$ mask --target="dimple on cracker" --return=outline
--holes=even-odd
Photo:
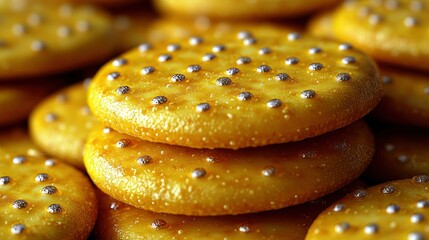
[[[373,136],[364,122],[360,121],[348,127],[314,138],[294,143],[274,145],[264,147],[234,150],[225,149],[205,150],[149,142],[120,133],[108,128],[94,130],[88,138],[84,153],[84,163],[90,177],[101,190],[121,201],[146,210],[175,214],[196,215],[220,215],[249,213],[282,208],[315,199],[337,190],[357,178],[367,166],[372,158],[374,149]]]
[[[0,239],[59,239],[86,239],[95,223],[97,212],[97,200],[92,186],[88,178],[79,171],[56,160],[29,156],[24,154],[9,152],[1,148],[0,153]]]
[[[393,181],[374,186],[364,190],[357,190],[332,205],[319,215],[310,228],[305,240],[344,239],[396,239],[423,240],[429,238],[429,230],[427,226],[427,222],[429,203],[428,193],[429,185],[429,176],[425,175],[419,175],[410,179]]]
[[[88,90],[88,103],[94,114],[107,125],[119,131],[145,140],[197,148],[227,148],[234,149],[295,141],[319,135],[347,125],[367,114],[380,101],[381,93],[377,69],[372,60],[348,44],[320,40],[294,32],[283,31],[269,32],[269,37],[264,37],[264,29],[256,31],[236,31],[217,37],[207,34],[203,37],[196,37],[164,44],[142,44],[137,48],[109,62],[99,70]]]
[[[2,17],[0,24],[0,48],[1,52],[0,59],[0,80],[6,80],[52,74],[71,70],[91,64],[95,64],[109,57],[113,50],[114,42],[113,33],[111,29],[111,19],[105,12],[93,6],[85,5],[59,4],[41,3],[37,1],[33,3],[24,1],[1,1],[0,6],[0,13]]]

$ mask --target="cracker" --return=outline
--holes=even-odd
[[[394,181],[385,183],[371,187],[365,190],[357,190],[332,205],[326,210],[320,214],[310,228],[306,240],[319,239],[317,240],[330,239],[420,239],[427,239],[429,236],[429,231],[427,223],[429,202],[428,194],[429,184],[429,176],[425,175],[421,175],[410,179]]]
[[[234,149],[295,141],[319,135],[345,126],[367,114],[380,100],[381,92],[377,69],[372,60],[349,45],[317,39],[294,32],[278,31],[270,30],[266,36],[263,29],[259,29],[255,32],[238,31],[217,37],[209,34],[204,37],[195,37],[167,44],[143,44],[137,48],[108,63],[99,70],[89,88],[88,95],[88,103],[94,114],[107,125],[119,131],[150,141],[200,148],[229,148]]]
[[[372,134],[364,122],[358,122],[350,126],[315,138],[293,143],[254,148],[235,150],[221,149],[205,150],[148,142],[115,131],[109,128],[95,129],[88,138],[84,153],[84,162],[89,176],[100,189],[116,199],[139,208],[157,212],[191,215],[217,215],[249,213],[282,208],[315,199],[337,190],[357,178],[367,166],[372,158],[374,147]]]
[[[0,6],[0,14],[3,19],[0,23],[0,45],[1,51],[0,80],[6,80],[52,74],[71,70],[91,64],[95,64],[107,58],[112,54],[114,43],[113,33],[111,29],[111,19],[106,13],[99,9],[88,5],[72,5],[68,4],[60,5],[45,4],[37,2],[33,3],[22,1],[1,1]]]
[[[46,152],[84,171],[83,159],[83,149],[88,133],[94,126],[98,126],[99,122],[92,114],[86,102],[86,88],[83,83],[77,83],[55,93],[38,105],[31,114],[29,121],[30,131],[32,139]]]
[[[427,42],[429,35],[427,28],[429,21],[428,9],[429,5],[428,1],[403,0],[383,1],[364,0],[360,1],[346,1],[343,6],[337,10],[333,17],[333,31],[335,36],[339,39],[350,43],[366,52],[381,62],[393,64],[400,66],[428,71],[429,69],[429,46]]]
[[[86,239],[95,223],[97,212],[97,200],[92,186],[88,178],[77,170],[56,160],[11,153],[2,149],[0,155],[0,239],[59,239]]]

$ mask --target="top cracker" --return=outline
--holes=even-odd
[[[117,130],[145,140],[197,148],[228,148],[233,149],[294,141],[318,135],[345,126],[367,114],[380,101],[381,93],[376,67],[371,59],[347,44],[319,40],[293,32],[279,30],[277,37],[272,33],[266,35],[261,28],[252,33],[247,31],[227,33],[218,38],[208,34],[204,37],[192,37],[186,40],[179,40],[171,44],[143,44],[137,48],[108,63],[100,69],[90,85],[88,92],[89,105],[94,114],[106,124]]]

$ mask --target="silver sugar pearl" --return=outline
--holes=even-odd
[[[177,51],[181,49],[181,46],[178,44],[170,44],[168,45],[167,46],[167,51],[172,52],[173,52]]]
[[[194,178],[201,178],[205,176],[206,174],[206,173],[205,169],[201,168],[197,168],[193,170],[191,175],[193,179]]]
[[[405,26],[410,28],[413,27],[417,26],[419,24],[419,20],[415,17],[406,17],[404,20],[404,24]]]
[[[226,70],[226,74],[229,75],[235,75],[239,73],[241,71],[237,68],[229,68]]]
[[[108,134],[112,132],[112,129],[109,127],[104,127],[103,129],[103,133],[106,134]]]
[[[159,56],[158,59],[159,62],[166,62],[171,60],[172,58],[172,56],[168,54],[163,54]]]
[[[216,55],[215,55],[211,53],[206,53],[208,54],[205,54],[202,58],[203,61],[208,62],[206,61],[211,61],[216,58]]]
[[[137,159],[137,163],[140,165],[145,165],[149,164],[152,160],[152,157],[148,155],[144,155],[138,158]]]
[[[282,105],[282,101],[279,99],[272,99],[267,102],[267,107],[272,108],[276,108],[281,106]]]
[[[153,105],[158,105],[165,104],[167,102],[167,98],[164,96],[157,96],[153,98],[151,102],[152,102]]]
[[[180,82],[185,80],[186,79],[185,75],[181,74],[174,74],[171,78],[170,80],[173,82]]]
[[[375,25],[379,24],[383,19],[383,17],[381,15],[377,14],[372,14],[368,17],[370,18],[368,19],[370,24]]]
[[[11,233],[15,235],[16,234],[21,234],[25,229],[25,225],[21,224],[16,224],[12,225],[11,229]]]
[[[71,35],[72,31],[72,29],[70,27],[66,26],[61,26],[57,28],[57,35],[62,38],[69,37]]]
[[[408,161],[409,159],[408,155],[402,154],[403,155],[399,155],[397,158],[398,161],[403,163]]]
[[[91,25],[88,21],[84,20],[81,20],[77,22],[76,26],[76,30],[80,32],[87,32],[91,29]]]
[[[124,148],[128,147],[131,143],[131,140],[127,139],[121,139],[116,143],[116,147],[119,148]]]
[[[347,56],[343,58],[342,61],[343,64],[351,64],[356,63],[356,59],[354,57],[350,56]]]
[[[189,43],[194,46],[197,45],[199,45],[203,43],[203,39],[200,37],[192,37],[190,38],[189,39]]]
[[[253,96],[252,93],[248,92],[242,92],[238,95],[238,99],[242,101],[250,100]]]
[[[417,175],[419,176],[415,176],[411,179],[416,183],[428,183],[429,181],[429,176],[427,175]]]
[[[356,198],[363,198],[367,196],[367,191],[365,190],[359,189],[361,190],[356,190],[353,192],[353,196]]]
[[[271,71],[271,67],[270,67],[266,65],[261,65],[257,67],[257,72],[262,73],[268,72]]]
[[[252,37],[252,34],[250,32],[246,31],[241,31],[237,34],[237,38],[242,40],[243,39]]]
[[[364,232],[369,235],[371,235],[377,233],[379,229],[378,225],[374,224],[369,224],[364,227]]]
[[[339,82],[341,82],[350,81],[352,79],[350,75],[351,74],[345,73],[340,73],[336,76],[336,80]]]
[[[36,52],[40,52],[46,49],[46,46],[45,42],[44,42],[40,40],[36,40],[31,42],[31,49]]]
[[[382,76],[381,79],[384,84],[389,84],[393,83],[393,78],[389,76]]]
[[[11,178],[8,176],[4,176],[0,177],[0,185],[5,185],[10,183],[11,182]]]
[[[12,32],[14,35],[21,36],[25,34],[26,32],[27,34],[27,27],[25,25],[21,24],[16,24],[12,26]]]
[[[199,72],[201,70],[201,66],[199,65],[191,65],[187,67],[187,72],[191,72],[189,73],[195,72]]]
[[[45,115],[45,122],[49,122],[48,123],[56,121],[58,118],[59,117],[55,114],[53,113],[49,113]]]
[[[151,228],[156,229],[161,229],[167,226],[167,222],[165,220],[161,219],[155,219],[151,224]]]
[[[143,52],[147,52],[148,50],[152,49],[152,45],[147,43],[142,43],[144,44],[140,44],[138,47],[139,51],[143,53]]]
[[[347,43],[343,43],[341,44],[340,44],[338,48],[340,51],[344,51],[353,49],[353,46],[351,44]]]
[[[391,185],[384,185],[383,187],[382,185],[381,192],[381,193],[386,194],[391,194],[395,192],[396,190],[395,186]]]
[[[15,156],[12,160],[13,164],[22,164],[26,161],[26,157],[21,155],[17,155],[19,156]]]
[[[255,38],[251,37],[249,38],[247,38],[243,39],[243,41],[244,45],[249,46],[249,45],[253,45],[257,43],[257,40]]]
[[[423,233],[419,232],[412,232],[408,234],[408,236],[407,240],[425,240],[425,235]]]
[[[232,82],[230,78],[226,77],[222,77],[220,78],[219,78],[216,80],[216,84],[220,86],[226,86],[232,84]]]
[[[236,62],[236,63],[240,65],[245,64],[249,64],[251,61],[252,60],[248,57],[239,57]]]
[[[343,233],[347,231],[348,229],[349,231],[350,225],[348,222],[343,222],[341,223],[340,223],[336,225],[335,226],[335,232],[339,233]]]
[[[112,61],[112,65],[115,67],[119,67],[127,64],[128,62],[129,61],[123,58],[118,58]]]
[[[336,204],[333,209],[334,212],[340,212],[344,210],[345,209],[345,205],[340,203],[338,204]]]
[[[251,231],[251,228],[249,226],[245,225],[241,225],[240,227],[239,225],[239,231],[243,233],[247,233]]]
[[[120,73],[118,72],[112,72],[108,74],[106,79],[109,81],[112,81],[118,79],[120,77]]]
[[[39,182],[43,182],[48,180],[49,179],[49,175],[45,173],[41,173],[39,174],[35,177],[35,181]]]
[[[313,63],[309,65],[309,70],[316,71],[320,70],[324,67],[323,64],[319,63]]]
[[[419,213],[415,213],[411,215],[410,220],[413,223],[420,223],[424,221],[425,220],[425,216],[423,214]]]
[[[412,1],[410,4],[410,8],[412,11],[416,11],[417,12],[423,10],[424,6],[423,2],[422,2],[419,0],[414,0],[416,1]]]
[[[209,163],[213,163],[217,162],[216,158],[209,156],[210,157],[206,157],[206,161]]]
[[[311,99],[315,97],[316,96],[316,92],[313,90],[304,90],[306,91],[302,91],[300,95],[301,98],[306,99]]]
[[[115,202],[112,202],[110,205],[110,209],[115,210],[117,210],[119,208],[119,204]]]
[[[44,194],[49,194],[47,195],[55,194],[57,192],[57,188],[54,186],[48,185],[50,186],[46,186],[42,188],[41,192]]]
[[[150,74],[154,72],[155,72],[156,69],[154,67],[150,66],[145,66],[147,67],[143,67],[140,72],[141,74],[146,75]]]
[[[20,209],[24,208],[28,206],[28,204],[25,200],[19,199],[20,200],[16,200],[12,203],[12,207],[16,209]]]
[[[264,55],[269,54],[271,53],[271,49],[267,47],[265,47],[258,50],[258,52],[259,55]]]
[[[301,37],[302,39],[302,35],[301,34],[296,32],[291,32],[293,33],[289,33],[287,37],[289,41],[295,41],[300,39]]]
[[[52,204],[48,206],[47,209],[48,212],[54,214],[62,212],[63,210],[61,206],[62,205],[56,204]]]
[[[45,162],[45,166],[51,167],[56,165],[56,163],[57,165],[56,160],[52,159],[46,159]]]
[[[271,166],[264,168],[261,172],[263,176],[270,177],[270,176],[274,176],[276,172],[276,168],[272,166]]]
[[[212,47],[212,51],[215,52],[221,52],[226,50],[226,47],[223,45],[222,45],[218,44],[220,45],[216,45]]]
[[[277,74],[275,78],[277,79],[275,80],[281,81],[285,81],[290,79],[290,76],[288,74],[284,73],[280,73],[278,74]]]
[[[121,86],[117,88],[116,91],[117,94],[122,95],[129,93],[131,91],[130,87],[126,86]]]
[[[291,58],[287,58],[285,61],[285,64],[290,65],[294,65],[299,63],[299,59],[295,57],[289,57]]]
[[[317,54],[322,52],[322,49],[318,47],[312,47],[314,48],[310,48],[308,52],[310,54]]]
[[[40,14],[34,13],[33,13],[28,16],[27,20],[29,24],[34,26],[39,25],[42,23],[43,19],[43,18]]]
[[[197,112],[203,112],[208,111],[211,107],[209,103],[201,103],[197,105],[196,108]]]
[[[400,208],[398,205],[394,204],[391,204],[387,206],[386,209],[385,209],[388,214],[393,214],[399,212]]]
[[[429,208],[429,200],[419,200],[416,205],[418,209],[419,208]]]

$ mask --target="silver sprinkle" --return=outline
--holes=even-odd
[[[419,19],[418,19],[415,17],[406,17],[404,20],[404,24],[405,26],[410,28],[413,27],[417,26],[419,23]]]
[[[13,225],[12,225],[11,229],[11,233],[14,234],[21,234],[25,229],[25,225],[21,224],[15,224]]]
[[[398,8],[399,6],[399,2],[396,0],[387,0],[385,3],[385,7],[388,9],[393,10]]]
[[[382,82],[385,84],[389,84],[393,83],[393,78],[389,76],[382,76]]]
[[[319,63],[313,63],[309,65],[309,70],[317,71],[322,69],[324,67],[323,64]]]
[[[25,200],[19,199],[20,200],[16,200],[12,203],[12,207],[14,207],[16,209],[20,209],[24,208],[28,206],[28,204]]]
[[[86,32],[90,30],[91,29],[91,25],[88,21],[84,20],[81,20],[77,22],[76,27],[77,31],[84,32]]]
[[[416,183],[428,183],[429,181],[429,176],[427,175],[417,175],[419,176],[415,176],[411,179]]]
[[[137,163],[140,165],[144,165],[148,164],[152,161],[152,157],[148,155],[144,155],[138,158],[137,159]]]
[[[322,52],[322,49],[318,47],[312,47],[314,48],[310,48],[308,52],[310,53],[308,54],[317,54]]]
[[[209,156],[210,157],[206,157],[206,161],[210,163],[214,163],[217,162],[216,158]]]
[[[118,58],[112,61],[112,65],[115,67],[119,67],[127,64],[128,62],[128,60],[123,58]]]
[[[24,35],[27,31],[27,27],[25,25],[21,24],[15,24],[14,26],[13,24],[12,30],[13,34],[20,36]]]
[[[315,97],[316,96],[316,92],[313,90],[304,90],[306,91],[302,91],[300,95],[301,98],[306,99],[311,99]]]
[[[356,190],[353,192],[353,196],[356,198],[363,198],[367,196],[367,191],[363,190]]]
[[[339,48],[340,51],[344,51],[353,49],[353,46],[351,44],[347,43],[344,43],[340,44],[338,48]]]
[[[116,144],[117,147],[120,148],[124,148],[128,147],[131,143],[132,142],[128,139],[120,139]]]
[[[245,64],[249,64],[251,61],[252,60],[248,57],[241,57],[237,59],[236,63],[240,65]]]
[[[386,194],[391,194],[395,192],[396,190],[395,186],[391,185],[384,185],[383,187],[382,185],[381,192],[381,193]]]
[[[152,102],[153,105],[159,105],[163,104],[167,102],[167,98],[164,96],[157,96],[153,98],[151,102]]]
[[[411,240],[425,240],[425,237],[423,233],[419,232],[412,232],[408,234],[408,238],[406,239]]]
[[[227,77],[220,77],[222,78],[218,78],[216,81],[216,84],[220,86],[224,86],[229,85],[232,83],[231,79]]]
[[[106,79],[109,81],[112,81],[118,79],[120,77],[120,73],[116,72],[112,72],[108,74]]]
[[[129,93],[131,90],[129,86],[121,86],[117,88],[116,91],[117,94],[122,95]]]
[[[272,166],[268,166],[270,167],[267,167],[261,171],[262,175],[267,177],[274,176],[276,172],[276,168]]]
[[[206,173],[205,169],[201,168],[197,168],[193,170],[191,176],[194,178],[201,178],[205,176],[206,174]]]
[[[140,44],[138,48],[141,53],[146,52],[151,49],[152,49],[152,45],[147,43],[142,43],[144,44]]]
[[[367,234],[373,234],[377,233],[379,229],[378,226],[379,225],[373,224],[369,224],[364,227],[364,232]]]
[[[251,231],[251,228],[249,226],[245,225],[241,225],[240,227],[239,225],[239,231],[243,233],[247,233]]]
[[[218,44],[220,45],[216,45],[212,47],[212,51],[215,52],[221,52],[226,50],[226,47],[223,45],[222,45]]]
[[[155,68],[151,66],[146,66],[145,68],[144,66],[141,70],[141,74],[146,75],[150,74],[154,72],[155,72]]]
[[[30,25],[40,25],[43,19],[41,15],[36,13],[33,13],[28,16],[27,20]]]
[[[252,37],[252,34],[250,32],[246,31],[241,31],[237,34],[237,38],[242,40],[243,39]]]
[[[373,25],[376,25],[380,23],[383,19],[381,15],[377,14],[371,14],[369,17],[369,23]]]
[[[267,107],[272,108],[276,108],[281,106],[282,105],[282,101],[278,99],[272,99],[267,102]]]
[[[49,113],[45,115],[45,122],[50,122],[48,123],[56,121],[58,118],[59,117],[55,114],[53,113]]]
[[[345,73],[340,73],[336,76],[336,80],[339,82],[350,81],[352,79],[350,75],[351,74]]]
[[[46,45],[43,41],[39,40],[36,40],[31,42],[31,49],[36,52],[40,52],[46,49]]]
[[[333,209],[334,212],[340,212],[345,209],[345,205],[340,203],[338,204],[336,204]]]
[[[271,68],[269,66],[265,65],[261,65],[257,67],[257,72],[262,73],[263,73],[271,71]]]
[[[356,59],[354,57],[350,56],[347,56],[343,58],[342,61],[343,64],[351,64],[356,63]]]
[[[290,79],[290,76],[288,74],[284,73],[280,73],[276,75],[276,80],[281,81],[285,81]]]
[[[209,53],[205,54],[202,58],[202,60],[206,62],[209,61],[210,61],[216,58],[216,55],[215,55],[211,53]]]
[[[19,156],[15,156],[12,160],[13,164],[22,164],[26,161],[26,157],[21,155],[17,155]]]
[[[414,213],[416,214],[411,215],[410,220],[412,223],[420,223],[424,221],[425,220],[425,216],[423,214],[419,213]]]
[[[115,210],[117,210],[119,208],[119,204],[115,202],[112,202],[110,205],[110,209]]]
[[[113,132],[111,131],[113,130],[109,127],[104,127],[103,129],[103,133],[106,134]]]
[[[410,4],[410,9],[414,11],[419,11],[423,10],[424,6],[423,2],[416,0],[417,1],[412,1]]]
[[[45,173],[41,173],[39,174],[35,177],[35,181],[39,182],[43,182],[48,180],[49,179],[49,175]]]
[[[178,44],[169,44],[167,47],[167,51],[172,52],[177,51],[181,49],[181,46]]]
[[[286,64],[289,65],[294,65],[298,63],[299,61],[299,59],[295,57],[290,57],[289,59],[288,57],[285,61]]]
[[[419,200],[416,205],[418,209],[419,208],[429,208],[429,200]]]
[[[64,38],[70,36],[72,31],[70,27],[66,26],[62,26],[58,27],[57,31],[57,35],[62,38]]]
[[[191,65],[187,67],[187,71],[191,73],[194,72],[199,72],[201,70],[201,66],[199,65]]]
[[[49,195],[53,194],[57,192],[57,188],[54,186],[47,186],[43,187],[41,191],[43,194],[47,194]]]
[[[56,204],[52,204],[48,206],[47,210],[48,212],[53,214],[62,212],[63,210],[61,206],[62,205]]]
[[[302,36],[301,34],[296,32],[291,32],[293,33],[289,33],[287,37],[289,41],[295,41],[303,37]]]
[[[239,73],[241,71],[237,68],[229,68],[226,70],[226,74],[229,75],[235,75]]]
[[[199,112],[203,112],[208,111],[211,107],[209,103],[201,103],[196,106],[196,110]]]
[[[250,100],[253,96],[252,93],[248,92],[242,92],[238,95],[238,99],[242,101]]]
[[[45,162],[45,166],[51,167],[56,165],[56,160],[52,159],[46,159]]]
[[[159,62],[166,62],[171,60],[172,58],[172,56],[167,54],[163,54],[159,56],[158,59]]]
[[[155,219],[151,224],[151,228],[156,229],[161,229],[167,226],[167,222],[165,220],[161,219]]]
[[[10,183],[11,182],[11,178],[8,176],[4,176],[0,177],[0,185],[5,185]]]
[[[174,82],[180,82],[185,80],[186,79],[185,75],[181,74],[175,74],[171,77],[171,81]]]
[[[398,161],[403,163],[408,161],[409,159],[409,157],[407,155],[403,154],[401,156],[400,154],[397,158]]]
[[[203,39],[199,37],[191,37],[189,40],[189,42],[190,44],[195,46],[196,45],[202,44],[203,43]]]
[[[350,224],[347,222],[343,222],[341,223],[340,223],[336,225],[335,226],[335,232],[339,233],[343,233],[347,231],[350,227]]]
[[[398,205],[394,204],[391,204],[386,207],[386,212],[389,214],[393,214],[399,212],[400,208]]]
[[[257,40],[255,38],[251,37],[249,38],[245,38],[243,41],[244,45],[249,46],[249,45],[253,45],[257,43]]]
[[[269,54],[271,53],[271,49],[267,47],[265,47],[258,50],[258,52],[259,55],[264,55]]]

